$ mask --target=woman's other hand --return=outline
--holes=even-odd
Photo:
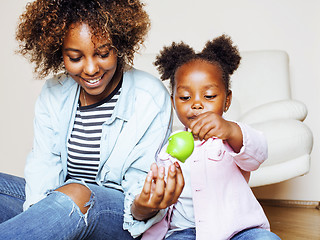
[[[167,181],[165,181],[165,171],[164,167],[158,167],[155,163],[151,165],[151,169],[148,174],[146,178],[144,186],[140,194],[136,196],[131,208],[132,213],[135,219],[140,220],[145,220],[150,218],[154,216],[160,209],[164,209],[177,202],[178,199],[183,189],[184,185],[184,180],[182,172],[179,164],[180,163],[176,162],[169,166]]]

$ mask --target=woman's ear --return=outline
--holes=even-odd
[[[232,96],[232,92],[230,89],[227,94],[226,99],[225,105],[224,112],[228,112],[227,111],[229,108],[231,104]]]

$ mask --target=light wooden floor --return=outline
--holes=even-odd
[[[271,226],[271,231],[275,233],[283,240],[320,240],[320,210],[316,208],[292,207],[269,206],[262,204]]]

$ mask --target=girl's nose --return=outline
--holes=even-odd
[[[92,59],[88,59],[85,63],[85,65],[83,69],[83,71],[86,75],[90,76],[94,76],[95,74],[99,72],[99,65]]]
[[[200,110],[203,109],[203,106],[201,102],[200,101],[196,101],[192,104],[191,108],[192,106],[192,109]]]

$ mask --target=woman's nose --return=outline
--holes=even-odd
[[[83,70],[84,73],[89,76],[93,76],[97,73],[99,72],[99,65],[92,59],[88,59],[85,63]]]

